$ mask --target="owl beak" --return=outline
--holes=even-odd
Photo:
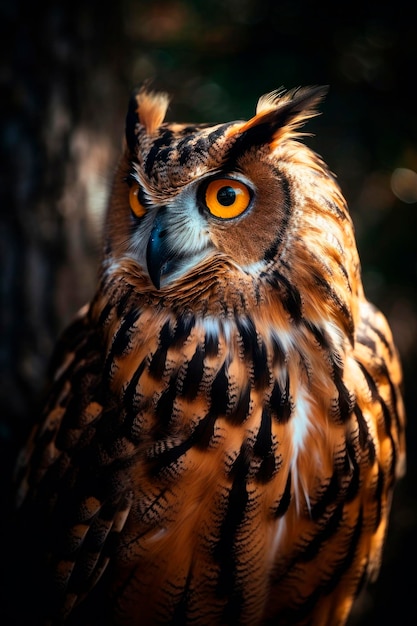
[[[160,289],[161,277],[169,273],[174,269],[174,265],[177,255],[168,247],[167,236],[168,231],[166,226],[165,211],[162,207],[158,213],[155,219],[150,236],[148,241],[146,253],[146,258],[148,273],[151,280],[156,289]]]
[[[156,215],[148,241],[146,251],[146,261],[149,278],[157,290],[163,287],[181,276],[190,268],[195,268],[200,260],[208,255],[210,247],[205,241],[200,249],[193,250],[191,246],[187,246],[187,242],[178,245],[178,237],[172,236],[172,232],[175,231],[174,226],[170,221],[166,207],[162,206]]]

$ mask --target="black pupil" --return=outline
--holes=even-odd
[[[217,199],[219,203],[223,206],[230,206],[235,202],[236,198],[236,193],[234,189],[230,186],[224,186],[218,191],[217,195]]]

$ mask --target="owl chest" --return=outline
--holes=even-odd
[[[305,373],[306,365],[291,364],[283,346],[276,340],[273,347],[261,338],[252,321],[230,324],[191,318],[161,319],[152,333],[153,340],[149,342],[149,325],[155,324],[155,318],[136,322],[122,352],[113,356],[111,387],[118,394],[123,436],[132,452],[128,481],[134,493],[134,502],[129,520],[132,535],[141,538],[135,545],[127,539],[126,559],[154,555],[168,545],[178,545],[179,537],[184,537],[184,553],[192,548],[211,553],[234,552],[260,523],[265,529],[262,550],[266,555],[271,545],[277,545],[277,520],[293,507],[307,515],[310,502],[329,480],[333,470],[333,449],[325,450],[326,441],[322,435],[327,417],[325,410],[312,401]]]
[[[118,537],[114,565],[114,593],[117,599],[120,590],[120,612],[130,616],[125,623],[134,624],[138,611],[127,609],[130,596],[149,612],[148,623],[157,612],[165,624],[175,610],[205,614],[205,623],[221,622],[224,614],[237,605],[250,624],[260,620],[273,573],[279,571],[284,578],[289,565],[322,528],[330,507],[335,508],[343,488],[342,481],[333,481],[336,450],[341,447],[341,435],[332,433],[328,407],[314,398],[314,385],[310,383],[311,363],[290,350],[288,332],[272,337],[257,330],[255,319],[224,321],[185,315],[179,317],[147,311],[124,316],[113,330],[105,358],[102,392],[113,407],[104,418],[113,424],[102,428],[107,467],[117,467],[117,477],[109,477],[109,489],[125,494],[130,507]],[[314,520],[310,514],[313,507],[319,512]]]

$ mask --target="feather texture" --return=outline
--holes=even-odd
[[[404,471],[405,455],[401,368],[388,323],[364,296],[352,223],[342,194],[323,160],[298,140],[298,128],[314,114],[323,89],[307,88],[285,93],[279,90],[260,99],[255,117],[246,122],[196,126],[164,122],[168,98],[141,92],[129,109],[126,128],[127,146],[116,172],[105,229],[105,248],[96,296],[61,337],[52,364],[53,380],[43,413],[22,453],[18,469],[18,505],[16,528],[31,597],[25,623],[130,626],[145,624],[299,624],[343,626],[361,585],[378,574],[394,484]]]

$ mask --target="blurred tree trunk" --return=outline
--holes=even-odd
[[[114,42],[121,39],[122,21],[118,2],[105,6],[94,0],[89,3],[18,0],[1,7],[2,37],[2,110],[0,202],[1,212],[0,236],[1,284],[0,352],[1,440],[0,456],[2,477],[7,479],[17,449],[32,423],[51,351],[58,333],[82,304],[92,295],[100,246],[100,223],[107,190],[106,180],[121,143],[122,118],[117,110],[115,97],[120,83],[120,50],[114,55]]]

